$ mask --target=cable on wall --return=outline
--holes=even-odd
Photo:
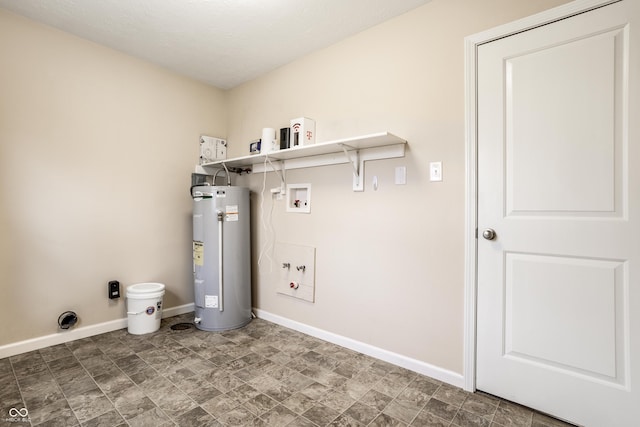
[[[269,259],[269,264],[272,272],[273,261],[267,252],[270,244],[269,231],[266,224],[264,217],[264,196],[266,188],[266,175],[267,169],[266,167],[268,159],[268,155],[265,155],[265,158],[263,166],[263,182],[260,199],[260,219],[262,227],[266,234],[266,239],[261,249],[258,260],[258,266],[260,266],[264,255]],[[273,206],[273,200],[272,202],[272,208]]]

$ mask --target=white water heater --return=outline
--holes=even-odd
[[[193,201],[193,263],[195,302],[195,322],[198,329],[209,331],[220,331],[242,327],[251,321],[251,271],[250,248],[250,214],[249,189],[235,186],[196,186],[191,189]]]

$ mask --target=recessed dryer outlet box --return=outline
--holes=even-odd
[[[311,184],[287,184],[287,212],[310,213],[311,203]]]
[[[276,289],[277,293],[304,300],[313,303],[315,298],[315,248],[313,247],[292,244],[280,243],[276,243],[275,248],[275,260],[279,263],[275,266],[281,271],[277,282]]]

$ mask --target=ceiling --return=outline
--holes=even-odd
[[[229,89],[277,68],[311,52],[325,47],[424,4],[431,0],[0,0],[0,7],[81,37],[157,64],[179,73],[223,89]]]

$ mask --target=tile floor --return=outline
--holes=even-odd
[[[170,328],[171,324],[192,321],[193,313],[163,320],[159,332],[142,336],[129,335],[125,329],[46,348],[0,360],[0,426],[219,426],[522,426],[539,427],[568,425],[517,405],[486,395],[469,393],[438,381],[257,318],[244,328],[220,333],[205,332],[194,329],[175,331]]]

